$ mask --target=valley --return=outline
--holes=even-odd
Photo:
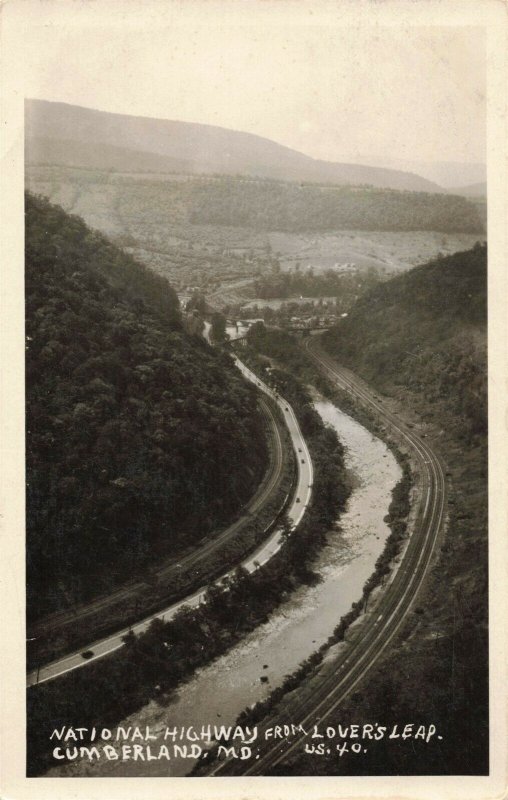
[[[55,770],[46,735],[48,724],[160,725],[169,716],[205,724],[202,714],[268,726],[291,718],[306,727],[340,712],[350,723],[373,715],[388,726],[419,711],[446,733],[446,740],[430,751],[375,748],[361,762],[327,753],[318,763],[287,738],[262,750],[254,764],[215,760],[197,765],[195,774],[336,774],[364,769],[367,774],[484,770],[487,702],[473,707],[472,692],[486,698],[486,289],[485,204],[481,196],[454,194],[409,173],[314,161],[269,141],[209,126],[136,118],[37,103],[29,107],[26,178],[27,400],[28,747],[30,775],[190,775],[193,763],[152,768],[77,764]],[[482,731],[466,765],[451,740],[467,741],[471,729]],[[198,142],[206,142],[207,159],[189,159]],[[235,678],[235,687],[220,684],[223,669]],[[253,148],[248,167],[243,147]]]
[[[261,229],[253,225],[232,225],[206,223],[189,217],[187,193],[174,187],[189,186],[190,175],[146,175],[81,169],[63,166],[27,165],[26,184],[31,191],[46,196],[70,213],[79,215],[93,228],[100,230],[131,255],[167,279],[186,301],[195,293],[205,296],[212,306],[232,315],[249,314],[249,307],[267,308],[255,293],[255,282],[261,275],[268,275],[276,268],[282,271],[320,274],[329,270],[339,275],[362,277],[373,270],[383,279],[436,257],[467,249],[483,238],[481,232],[468,232],[424,230],[366,230],[356,229],[301,232]],[[345,312],[351,303],[341,304],[340,313]]]

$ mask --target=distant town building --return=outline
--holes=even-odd
[[[181,308],[185,308],[187,304],[190,300],[192,295],[189,293],[179,293],[177,294],[180,305]]]

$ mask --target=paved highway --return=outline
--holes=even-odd
[[[332,381],[372,412],[403,440],[410,449],[417,467],[420,488],[414,528],[398,569],[385,589],[373,612],[366,618],[357,635],[336,659],[331,670],[323,671],[323,678],[297,692],[284,719],[275,717],[265,721],[266,725],[301,724],[306,731],[311,730],[314,724],[323,723],[366,676],[397,634],[408,614],[429,570],[445,515],[446,497],[446,484],[441,462],[430,446],[392,414],[369,388],[352,373],[338,366],[319,346],[319,342],[313,337],[305,345],[309,353]],[[272,740],[260,748],[258,760],[252,762],[226,761],[216,764],[210,772],[211,775],[261,775],[302,750],[302,738],[289,738],[276,743]]]
[[[209,557],[236,536],[246,519],[257,513],[270,498],[280,479],[284,463],[282,440],[279,428],[280,423],[276,418],[270,403],[260,398],[260,409],[268,423],[268,433],[270,440],[270,462],[267,472],[254,495],[245,506],[240,517],[218,535],[193,550],[187,555],[182,555],[176,564],[174,559],[162,564],[160,568],[154,570],[153,577],[158,581],[163,581],[167,584],[185,569],[196,567],[206,562]],[[136,581],[74,609],[53,613],[30,627],[29,635],[37,638],[65,631],[70,626],[79,625],[80,621],[94,616],[99,612],[103,613],[135,598],[137,594],[146,590],[146,582]]]
[[[141,621],[116,633],[84,646],[79,650],[30,672],[27,676],[27,685],[30,686],[51,680],[69,672],[75,670],[112,653],[122,646],[124,637],[131,631],[137,634],[144,632],[156,617],[168,622],[183,606],[194,608],[204,602],[207,587],[203,586],[193,594],[159,612],[152,614]],[[236,357],[235,362],[246,378],[277,403],[284,417],[285,423],[289,431],[297,459],[297,477],[295,490],[287,509],[287,515],[293,528],[299,523],[310,501],[312,492],[313,470],[309,452],[292,407],[281,397],[275,393]],[[240,564],[248,571],[253,572],[268,561],[281,548],[283,541],[281,529],[277,527],[264,543],[252,554]],[[219,581],[232,576],[236,568],[224,574]],[[81,654],[89,650],[93,654],[86,660]]]

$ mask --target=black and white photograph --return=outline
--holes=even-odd
[[[289,779],[289,797],[346,797],[345,782],[363,796],[425,797],[426,780],[450,779],[432,797],[492,797],[478,780],[500,773],[506,749],[502,668],[504,632],[496,639],[504,545],[498,544],[507,480],[498,455],[501,430],[488,414],[504,405],[503,384],[492,379],[503,337],[489,338],[507,276],[493,276],[503,237],[503,198],[494,196],[507,172],[496,134],[507,100],[499,101],[491,124],[496,33],[507,29],[504,3],[253,2],[24,0],[4,6],[17,24],[22,89],[5,97],[23,115],[16,146],[21,154],[22,262],[15,272],[24,354],[16,369],[23,386],[21,523],[16,539],[22,564],[4,583],[24,647],[16,670],[27,695],[23,713],[23,776],[34,793],[39,784],[54,798],[119,796],[282,797],[283,783],[237,782],[251,777]],[[87,778],[166,780],[87,782]]]

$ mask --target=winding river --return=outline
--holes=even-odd
[[[227,653],[208,666],[201,669],[175,693],[170,702],[163,706],[153,701],[122,722],[122,726],[148,726],[154,735],[170,726],[232,725],[242,709],[264,698],[329,637],[341,617],[361,595],[364,583],[374,570],[375,563],[384,546],[389,530],[384,520],[391,498],[391,491],[401,476],[401,470],[390,450],[357,422],[317,395],[314,405],[324,421],[334,427],[345,448],[345,463],[353,484],[353,489],[347,506],[314,566],[322,581],[312,587],[302,586],[272,614],[268,622],[260,626]],[[76,761],[50,771],[47,776],[185,776],[196,763],[191,759],[140,761],[102,760],[98,761]]]

